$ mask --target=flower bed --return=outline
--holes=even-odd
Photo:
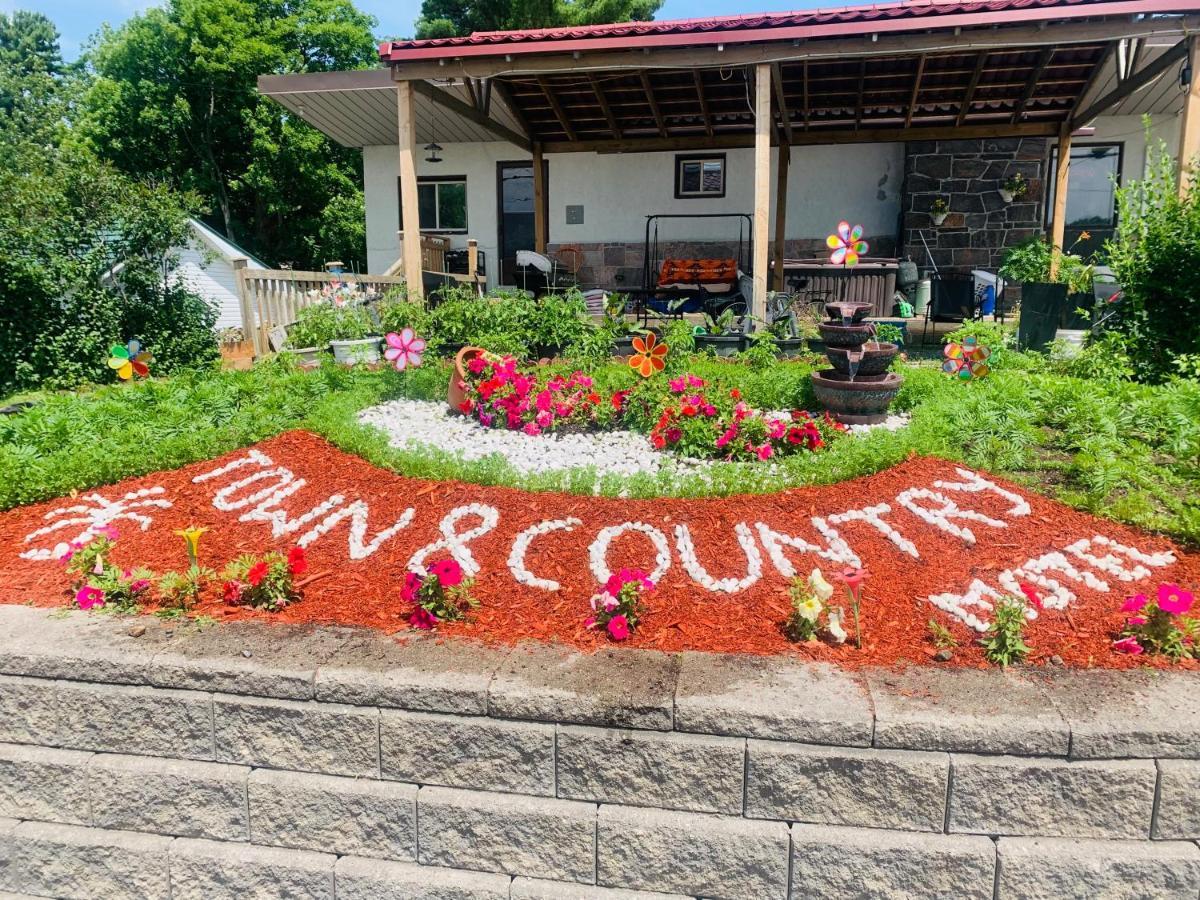
[[[982,665],[983,649],[977,642],[991,622],[993,605],[1031,585],[1041,598],[1042,609],[1030,607],[1024,637],[1032,663],[1058,657],[1069,666],[1167,665],[1165,655],[1120,653],[1111,646],[1128,626],[1127,595],[1154,593],[1160,583],[1194,586],[1200,582],[1200,556],[1179,551],[1164,540],[1088,515],[943,460],[918,457],[876,475],[826,487],[708,500],[618,500],[409,479],[378,469],[306,432],[291,432],[225,457],[0,514],[0,602],[73,603],[70,576],[56,557],[61,545],[112,525],[120,533],[105,558],[122,572],[178,570],[187,562],[179,532],[206,526],[198,564],[220,570],[243,555],[286,561],[294,547],[303,547],[305,570],[295,586],[301,598],[274,613],[223,600],[219,583],[204,590],[191,611],[223,618],[261,618],[407,629],[414,605],[402,597],[407,573],[452,559],[473,583],[469,595],[480,604],[458,622],[438,623],[441,632],[506,643],[532,638],[595,647],[614,639],[610,631],[586,627],[598,586],[623,569],[642,570],[655,587],[640,597],[637,627],[624,641],[632,646],[756,653],[800,653],[849,665],[928,661],[938,649],[930,639],[930,619],[958,643],[948,664]],[[861,586],[861,651],[848,643],[792,643],[783,632],[792,609],[791,587],[818,566],[831,575],[849,566],[870,572]],[[850,632],[849,606],[840,622]]]

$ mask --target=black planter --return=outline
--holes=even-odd
[[[1093,317],[1090,314],[1096,305],[1096,299],[1094,294],[1090,292],[1081,292],[1068,295],[1063,307],[1059,323],[1059,328],[1074,330],[1085,330],[1091,327]],[[1083,310],[1090,315],[1083,315],[1076,310]]]
[[[1043,351],[1054,338],[1059,327],[1068,301],[1066,284],[1039,283],[1022,283],[1021,304],[1018,332],[1018,347],[1023,350]]]
[[[439,355],[444,358],[454,358],[460,350],[466,345],[462,343],[446,343],[440,345],[438,349]]]
[[[775,340],[775,352],[777,357],[782,358],[790,358],[798,356],[804,352],[806,341],[802,338],[788,338]]]
[[[709,351],[720,357],[728,357],[733,356],[745,349],[746,339],[743,335],[736,334],[732,335],[695,335],[695,348],[697,352]]]
[[[633,336],[620,337],[615,339],[614,344],[613,353],[614,357],[623,358],[633,355]]]

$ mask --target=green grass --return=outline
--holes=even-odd
[[[589,469],[533,477],[519,474],[498,457],[468,463],[438,451],[416,452],[391,449],[380,431],[357,424],[356,413],[364,407],[403,395],[432,398],[444,396],[449,367],[429,364],[405,377],[388,370],[373,373],[330,366],[304,373],[276,360],[243,372],[208,371],[75,393],[41,396],[33,409],[0,419],[0,509],[212,457],[294,428],[307,428],[375,464],[416,477],[514,485],[531,489],[632,496],[707,496],[776,491],[791,486],[832,483],[881,470],[917,453],[943,456],[1008,477],[1079,508],[1200,544],[1200,384],[1182,381],[1155,388],[1124,382],[1090,382],[1052,372],[1038,360],[1011,353],[1004,366],[985,379],[964,383],[948,379],[933,365],[909,365],[900,370],[906,381],[896,406],[913,414],[910,426],[898,432],[876,431],[859,439],[836,442],[826,453],[785,458],[773,471],[751,465],[722,463],[681,481],[667,475],[599,478]],[[696,356],[685,367],[724,386],[738,386],[752,405],[772,409],[811,405],[807,365],[789,364],[755,368]],[[629,368],[606,363],[593,372],[603,391],[633,384]]]

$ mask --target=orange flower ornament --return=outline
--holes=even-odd
[[[664,359],[669,351],[668,345],[658,342],[656,335],[651,331],[635,337],[631,341],[635,353],[629,358],[629,365],[643,377],[649,377],[655,373],[664,369],[665,365]]]

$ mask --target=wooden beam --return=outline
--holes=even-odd
[[[1088,97],[1103,73],[1109,61],[1115,53],[1116,41],[1110,41],[1099,59],[1088,76],[1071,110],[1070,121],[1077,121],[1078,113],[1083,109]]]
[[[1192,71],[1190,85],[1184,99],[1180,130],[1180,139],[1177,158],[1178,176],[1177,182],[1179,197],[1182,199],[1189,189],[1195,177],[1193,165],[1200,150],[1200,69],[1196,68],[1200,60],[1200,37],[1189,38]]]
[[[556,96],[545,78],[538,76],[537,81],[564,133],[569,141],[577,141],[577,136],[571,123]]]
[[[659,132],[660,137],[667,138],[667,131],[664,118],[656,99],[648,76],[645,71],[639,71],[638,76]]]
[[[1015,124],[1019,122],[1024,114],[1025,110],[1033,96],[1039,82],[1054,53],[1054,48],[1048,46],[1042,50],[1034,67],[1031,71],[1020,98],[1013,112],[1012,121]]]
[[[515,102],[506,84],[499,79],[492,78],[491,85],[493,93],[500,98],[515,120],[524,134],[532,139],[534,134],[520,107]]]
[[[480,112],[475,106],[465,103],[441,88],[424,81],[410,82],[414,92],[488,130],[497,136],[527,151],[532,147],[529,138],[515,132]]]
[[[777,150],[778,159],[776,193],[776,208],[773,258],[774,264],[773,275],[773,286],[776,291],[784,290],[784,279],[783,262],[785,255],[786,220],[788,173],[789,175],[791,148],[785,143],[780,145]]]
[[[1065,233],[1065,227],[1068,185],[1068,177],[1071,146],[1071,128],[1069,124],[1063,126],[1059,134],[1058,151],[1055,173],[1055,190],[1051,224],[1051,240],[1052,250],[1050,270],[1050,277],[1052,281],[1056,278],[1060,263]]]
[[[765,320],[768,278],[771,141],[772,122],[771,109],[771,67],[767,64],[759,64],[754,69],[754,110],[755,116],[753,245],[752,279],[753,291],[750,311],[760,321]]]
[[[974,95],[984,69],[988,53],[982,51],[978,56],[976,64],[965,92],[964,98],[959,110],[956,123],[959,127],[963,126],[969,112]]]
[[[912,121],[921,89],[926,61],[926,54],[921,54],[918,58],[916,71],[909,103],[905,117],[905,127],[911,127]]]
[[[588,78],[594,94],[611,131],[614,139],[618,140],[622,139],[622,131],[613,113],[597,77],[593,73],[589,73]]]
[[[1175,64],[1188,56],[1190,43],[1189,39],[1185,39],[1173,46],[1139,72],[1122,81],[1118,86],[1089,105],[1081,112],[1071,117],[1072,130],[1087,124],[1098,115],[1120,103],[1133,93],[1160,77]]]
[[[1015,126],[1006,123],[990,125],[916,127],[912,128],[875,128],[804,131],[793,132],[793,146],[883,142],[900,142],[910,140],[936,140],[1004,137],[1046,137],[1058,134],[1059,124],[1055,122],[1028,122]],[[755,134],[740,133],[736,134],[718,134],[710,138],[702,135],[667,138],[626,138],[619,141],[604,140],[565,142],[545,142],[542,149],[544,153],[585,152],[613,153],[745,148],[755,146]]]
[[[783,89],[783,83],[780,63],[776,63],[771,65],[772,79],[776,104],[782,126],[784,141],[790,145],[792,135],[791,116]]]
[[[548,241],[548,232],[546,194],[546,167],[543,154],[543,149],[540,143],[534,142],[532,156],[534,199],[535,252],[545,254]]]
[[[692,69],[693,80],[704,122],[706,135],[711,138],[714,132],[712,118],[704,91],[703,81],[699,69]]]
[[[423,298],[422,261],[416,164],[416,145],[415,94],[412,82],[400,81],[396,85],[399,164],[400,204],[402,215],[402,257],[404,261],[403,273],[410,299],[419,300]]]

